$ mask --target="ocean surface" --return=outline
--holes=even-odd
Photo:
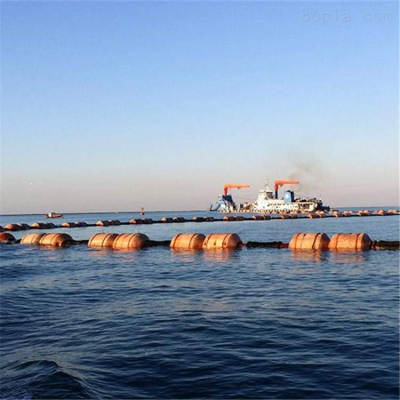
[[[172,251],[167,248],[149,248],[131,252],[91,249],[84,245],[52,249],[34,246],[2,245],[0,249],[1,296],[0,309],[0,398],[5,399],[83,399],[186,398],[323,399],[399,399],[399,251],[374,251],[354,253],[316,252],[295,253],[287,249],[240,249],[232,251]],[[239,234],[243,241],[288,241],[295,232],[324,232],[330,235],[342,232],[366,232],[374,240],[399,240],[399,216],[262,221],[140,225],[62,229],[48,231],[67,232],[75,239],[86,239],[98,232],[142,232],[155,240],[166,240],[181,232],[233,232]],[[139,215],[134,213],[114,214],[66,214],[64,220],[51,220],[56,224],[68,221],[95,222],[100,219],[118,219],[124,222]],[[0,216],[0,226],[9,223],[45,221],[43,216]],[[183,216],[187,219],[207,213],[164,213],[146,213],[146,217],[156,219],[166,216]],[[18,239],[27,232],[15,232]]]

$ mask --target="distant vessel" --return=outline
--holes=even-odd
[[[48,213],[43,215],[47,218],[63,218],[63,214],[56,213],[52,212]]]
[[[223,194],[218,196],[219,197],[218,201],[211,203],[209,210],[210,211],[231,212],[235,212],[231,210],[234,210],[238,208],[234,202],[232,197],[228,192],[229,189],[234,188],[238,189],[251,187],[249,185],[245,184],[226,184],[224,185]]]
[[[284,192],[283,198],[279,198],[278,193],[279,187],[288,184],[299,184],[299,181],[283,181],[281,180],[275,181],[275,193],[269,188],[267,179],[264,189],[260,189],[257,199],[252,203],[244,203],[237,205],[233,200],[232,196],[228,194],[227,188],[234,188],[249,187],[249,185],[224,185],[224,194],[219,196],[218,200],[210,205],[210,211],[219,211],[225,213],[233,212],[240,213],[246,212],[261,213],[309,212],[322,211],[329,211],[330,207],[324,206],[321,199],[311,198],[295,198],[294,191],[288,190]]]
[[[259,191],[258,197],[251,207],[253,212],[270,213],[277,212],[275,213],[290,212],[306,212],[325,211],[329,211],[330,207],[324,206],[321,199],[311,198],[295,198],[294,191],[288,190],[284,192],[283,198],[278,198],[278,188],[286,184],[299,184],[299,181],[275,181],[275,194],[268,188],[268,181],[266,181],[265,188]]]

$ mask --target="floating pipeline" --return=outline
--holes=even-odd
[[[143,224],[164,224],[173,223],[204,222],[229,222],[252,221],[282,220],[301,219],[337,218],[354,217],[389,216],[396,216],[400,215],[399,210],[377,210],[373,212],[366,210],[361,210],[357,212],[349,211],[340,212],[334,211],[329,214],[321,212],[302,214],[290,214],[286,213],[276,214],[271,214],[255,215],[248,218],[241,216],[225,216],[221,219],[210,217],[193,217],[190,221],[182,217],[164,217],[159,220],[155,220],[148,218],[137,218],[124,222],[117,220],[98,220],[95,224],[91,224],[84,222],[65,222],[59,226],[52,223],[36,222],[30,225],[22,223],[12,224],[8,224],[3,227],[0,226],[0,232],[7,231],[17,231],[33,229],[77,228],[88,227],[105,227],[122,225]]]
[[[10,244],[33,245],[52,247],[67,247],[84,244],[91,248],[107,248],[119,250],[128,250],[155,247],[168,247],[172,249],[187,250],[201,249],[206,250],[227,250],[241,247],[256,248],[268,248],[283,249],[288,248],[293,251],[348,251],[352,252],[372,250],[400,250],[400,241],[372,241],[366,233],[345,233],[335,234],[331,239],[324,233],[295,233],[288,244],[280,241],[266,242],[260,242],[250,241],[245,244],[237,234],[231,233],[217,233],[206,235],[199,233],[180,233],[171,240],[156,241],[150,240],[147,235],[140,233],[129,234],[103,233],[94,234],[89,240],[74,240],[70,235],[63,233],[30,233],[25,235],[18,241],[10,232],[0,232],[0,244]]]

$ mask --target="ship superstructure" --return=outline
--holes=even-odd
[[[306,213],[318,211],[328,211],[329,207],[324,206],[321,199],[311,198],[295,198],[295,193],[291,190],[286,190],[280,199],[278,192],[280,187],[289,184],[299,184],[299,181],[283,181],[281,180],[275,181],[274,191],[270,189],[267,180],[264,188],[259,191],[257,199],[252,203],[245,203],[237,205],[226,189],[231,188],[250,187],[247,185],[233,185],[229,184],[224,186],[224,194],[220,195],[218,201],[211,204],[210,211],[219,211],[225,213],[240,213],[244,212],[263,213],[288,213],[292,212]]]
[[[327,210],[330,208],[323,206],[322,200],[314,198],[295,198],[294,191],[290,190],[285,191],[283,197],[279,199],[278,192],[279,187],[288,184],[298,184],[298,181],[275,181],[275,193],[270,189],[267,180],[264,189],[260,190],[257,198],[252,207],[252,212],[271,213],[294,212],[310,212]]]

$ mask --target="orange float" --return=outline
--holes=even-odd
[[[40,245],[58,247],[65,247],[69,243],[73,242],[73,240],[71,236],[67,234],[55,233],[51,234],[45,234],[41,239],[39,243]]]
[[[128,222],[131,224],[142,224],[142,220],[140,219],[132,219]]]
[[[10,240],[15,240],[15,237],[11,234],[7,232],[3,232],[1,233],[0,234],[0,242],[6,242]]]
[[[202,234],[198,233],[180,233],[173,238],[170,244],[170,247],[174,249],[202,249],[203,247],[203,243],[206,237]]]
[[[64,222],[62,225],[62,227],[72,228],[74,227],[78,227],[78,225],[76,223],[72,222]]]
[[[110,225],[109,222],[110,221],[100,220],[96,222],[96,226],[108,226]]]
[[[113,245],[114,240],[117,238],[118,234],[106,233],[99,233],[97,234],[96,234],[90,238],[88,243],[88,247],[112,247]]]
[[[46,224],[38,222],[34,222],[36,223],[32,223],[31,226],[32,229],[45,229],[45,226]]]
[[[5,225],[4,229],[10,231],[17,231],[22,230],[21,226],[20,226],[17,224],[8,224],[6,225]]]
[[[144,246],[147,241],[149,241],[149,238],[145,235],[140,233],[137,233],[133,234],[121,234],[117,236],[113,243],[113,248],[116,249],[129,249],[140,248]]]
[[[221,234],[211,234],[207,235],[203,243],[203,249],[209,250],[216,249],[226,249],[235,248],[239,246],[242,242],[240,238],[237,234],[229,233],[225,233]]]
[[[311,213],[309,213],[307,217],[311,219],[319,218],[319,215]]]
[[[161,222],[166,223],[172,223],[173,221],[173,219],[168,217],[163,217],[162,219],[161,217]]]
[[[22,237],[20,244],[33,245],[38,245],[40,244],[40,240],[47,234],[44,233],[29,233],[31,234],[27,234]]]
[[[368,235],[364,233],[343,233],[339,234],[335,234],[330,241],[328,246],[330,250],[355,250],[360,251],[365,250],[369,250],[372,242]]]
[[[329,242],[330,240],[328,236],[324,233],[296,233],[292,238],[289,244],[289,248],[293,250],[323,250],[328,249]]]

